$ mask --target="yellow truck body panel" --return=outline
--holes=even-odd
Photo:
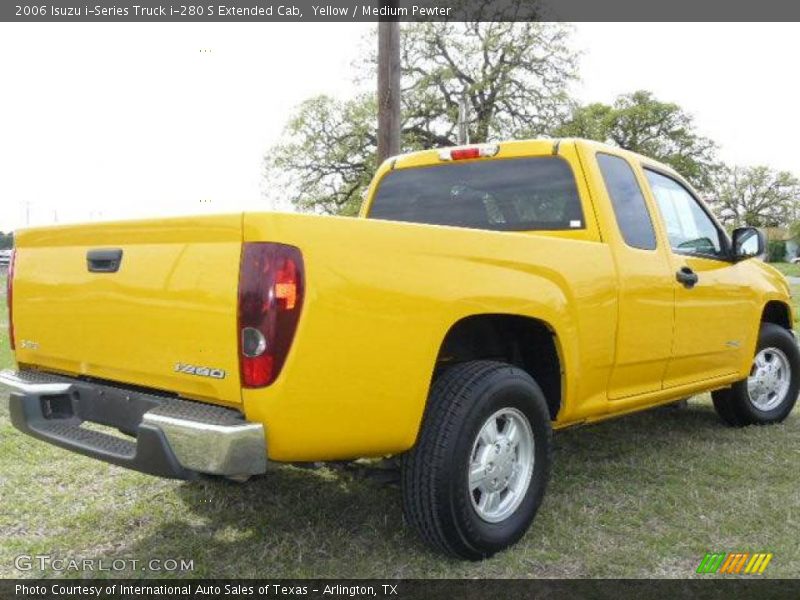
[[[241,249],[241,215],[105,223],[24,230],[18,233],[14,285],[15,300],[14,320],[17,337],[16,359],[18,363],[56,372],[99,378],[179,393],[193,399],[235,405],[242,403],[235,341],[239,257]],[[120,248],[123,252],[122,265],[117,273],[96,273],[87,271],[87,253],[93,248]],[[175,370],[178,363],[211,366],[226,371],[223,379],[190,377]]]
[[[534,320],[551,332],[558,355],[561,382],[554,427],[595,421],[677,400],[698,392],[726,386],[748,375],[763,311],[768,302],[778,302],[790,316],[788,286],[780,274],[758,260],[730,262],[674,254],[643,168],[649,166],[679,176],[648,159],[591,142],[543,140],[501,143],[496,155],[474,161],[500,161],[529,156],[558,156],[574,173],[584,219],[581,227],[558,231],[499,231],[368,219],[377,188],[389,173],[415,168],[434,169],[443,162],[437,150],[393,158],[379,168],[359,218],[267,213],[96,224],[27,230],[18,233],[14,288],[14,323],[19,365],[147,387],[210,403],[240,407],[248,421],[264,424],[269,458],[278,461],[329,460],[403,453],[415,444],[443,342],[450,330],[465,319],[483,315],[508,315]],[[239,374],[237,336],[237,294],[242,243],[275,242],[300,248],[305,266],[305,299],[294,339],[279,378],[266,388],[242,388]],[[622,236],[596,157],[599,152],[625,159],[633,171],[653,220],[657,247],[647,251],[628,246]],[[124,257],[119,273],[87,273],[85,256],[91,248],[121,248]],[[700,274],[700,285],[688,291],[675,281],[675,272],[686,265]],[[197,377],[175,368],[182,363],[224,371],[224,378]]]

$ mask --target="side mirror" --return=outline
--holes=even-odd
[[[754,227],[742,227],[734,230],[732,234],[732,246],[733,260],[738,261],[762,255],[766,253],[767,242],[765,234],[760,230]]]

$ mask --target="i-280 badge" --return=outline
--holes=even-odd
[[[181,363],[176,363],[174,371],[186,374],[219,379],[224,379],[226,375],[225,370],[214,368]]]

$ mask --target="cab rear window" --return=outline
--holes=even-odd
[[[409,168],[389,172],[380,183],[367,218],[482,229],[513,231],[580,229],[584,227],[584,220],[574,176],[569,164],[561,158],[549,156],[451,163],[428,167]]]

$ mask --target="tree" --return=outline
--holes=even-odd
[[[555,23],[472,22],[468,23],[428,22],[412,24],[405,29],[401,44],[405,122],[404,133],[411,136],[414,143],[427,147],[455,144],[459,102],[463,94],[466,99],[470,116],[468,129],[471,142],[480,143],[503,138],[523,138],[545,134],[568,115],[569,105],[568,85],[576,78],[577,57],[568,44],[571,28]]]
[[[301,210],[333,214],[353,215],[359,209],[361,191],[365,189],[376,167],[375,161],[377,145],[376,129],[377,125],[375,97],[363,95],[347,101],[340,101],[323,94],[309,99],[301,104],[286,128],[284,141],[268,152],[265,161],[268,194],[285,194],[288,190],[292,203]]]
[[[576,75],[576,55],[567,44],[571,29],[563,24],[539,22],[465,22],[408,23],[401,33],[402,106],[401,125],[401,152],[455,144],[459,101],[464,93],[470,109],[469,133],[472,143],[504,138],[527,137],[545,134],[569,114],[568,86]],[[265,161],[265,174],[268,187],[288,196],[299,209],[331,214],[354,214],[360,205],[361,195],[376,168],[376,102],[373,94],[362,94],[350,99],[338,100],[325,96],[311,98],[299,106],[285,131],[284,138],[268,152]],[[362,66],[361,80],[374,80],[374,54]]]
[[[720,168],[714,179],[714,195],[710,202],[720,220],[731,226],[751,226],[764,227],[787,226],[800,217],[800,181],[789,172],[773,170],[765,166]]]
[[[554,134],[560,137],[582,137],[612,144],[653,158],[671,166],[699,189],[708,191],[718,164],[715,157],[716,147],[714,142],[696,132],[692,116],[676,104],[659,101],[649,91],[638,91],[633,93],[619,96],[612,105],[597,103],[576,107],[570,119],[555,129]]]

